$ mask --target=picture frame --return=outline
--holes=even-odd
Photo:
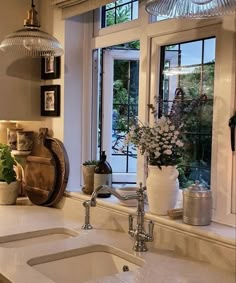
[[[41,86],[41,116],[60,116],[60,85],[44,85],[46,86]]]
[[[61,57],[57,57],[52,56],[48,57],[43,57],[41,60],[41,79],[46,80],[50,80],[60,78],[61,70]]]

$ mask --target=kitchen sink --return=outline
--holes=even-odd
[[[69,238],[78,236],[79,234],[76,232],[72,230],[64,228],[52,228],[48,229],[33,231],[5,236],[0,237],[0,247],[11,248],[15,248],[29,246],[37,244],[44,243],[54,242],[58,240],[64,240]]]
[[[31,259],[28,264],[41,273],[57,283],[65,283],[63,282],[72,283],[81,283],[116,274],[122,272],[133,271],[143,265],[143,260],[111,247],[102,245],[95,245],[49,255]]]

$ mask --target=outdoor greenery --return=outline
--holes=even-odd
[[[114,3],[107,4],[104,8],[106,9],[105,16],[105,26],[111,26],[115,24],[124,23],[129,21],[132,19],[131,8],[131,3],[127,3],[127,4],[122,0],[118,0]]]

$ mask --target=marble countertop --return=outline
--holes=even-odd
[[[165,283],[235,283],[235,274],[225,271],[205,263],[198,262],[181,257],[177,257],[170,252],[151,249],[147,252],[143,253],[137,253],[132,250],[133,244],[133,240],[128,234],[104,229],[95,229],[88,231],[81,230],[81,225],[75,217],[69,217],[60,209],[42,207],[30,205],[22,205],[18,204],[13,206],[0,206],[0,278],[0,282],[27,283],[50,283],[54,282],[26,263],[31,259],[43,256],[48,256],[55,253],[70,251],[83,247],[99,244],[113,247],[144,260],[144,266],[132,272],[127,272],[118,274],[93,281],[95,283],[129,283],[134,282],[139,283],[152,283],[156,282]],[[7,238],[14,234],[24,233],[51,228],[65,228],[75,231],[79,235],[66,239],[49,242],[39,243],[29,246],[13,248],[1,245]],[[2,279],[1,275],[8,279],[9,281]]]

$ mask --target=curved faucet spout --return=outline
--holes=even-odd
[[[96,206],[96,203],[97,195],[102,191],[110,193],[120,200],[125,201],[125,200],[138,199],[137,195],[129,195],[123,196],[119,194],[116,190],[108,187],[109,186],[103,185],[98,187],[97,187],[92,194],[90,201],[90,205],[94,207]]]

